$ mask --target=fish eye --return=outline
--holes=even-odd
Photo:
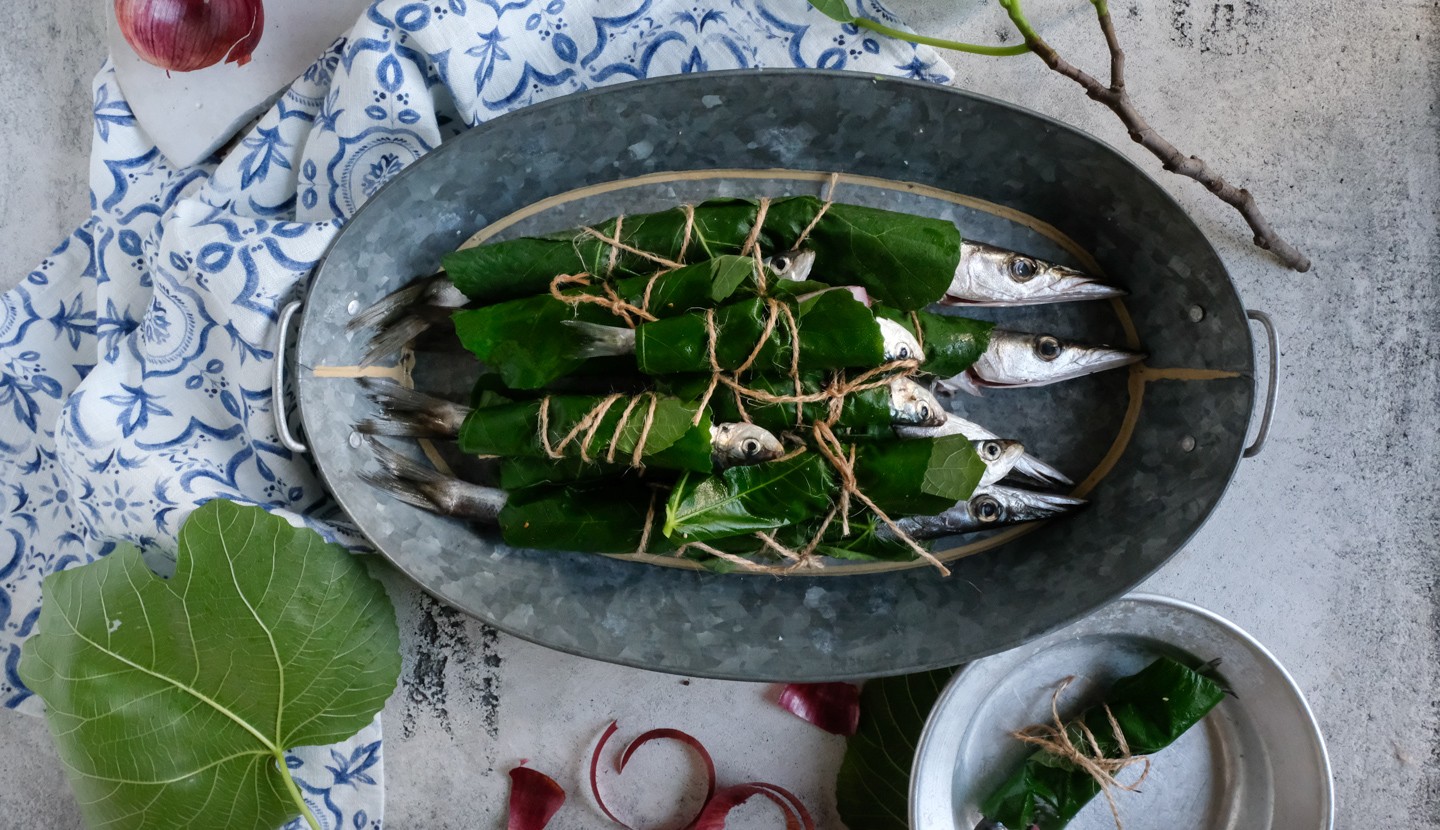
[[[1001,456],[1002,452],[1001,448],[998,442],[992,441],[986,441],[982,447],[982,453],[986,459],[991,460],[997,459]]]
[[[910,351],[908,345],[902,344],[896,350],[897,357],[902,360],[910,358]]]
[[[1033,278],[1037,273],[1038,269],[1034,261],[1023,257],[1017,257],[1011,260],[1009,269],[1012,276],[1016,281],[1022,282],[1026,282]]]
[[[758,440],[751,438],[744,441],[741,445],[741,450],[743,455],[748,458],[754,458],[760,456],[761,447]]]
[[[1062,349],[1060,341],[1053,336],[1045,335],[1037,339],[1035,349],[1037,356],[1046,361],[1052,361],[1060,356]]]
[[[920,403],[917,409],[918,416],[922,422],[929,422],[931,419],[931,410],[927,403]]]
[[[998,500],[989,495],[982,495],[972,501],[972,514],[983,523],[992,523],[999,520],[1001,513],[1001,506]]]
[[[789,270],[792,263],[788,255],[781,254],[770,257],[769,264],[772,270],[778,274],[782,274]]]

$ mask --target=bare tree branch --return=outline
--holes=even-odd
[[[1103,104],[1114,112],[1126,127],[1131,138],[1156,156],[1166,170],[1195,180],[1238,211],[1253,231],[1255,245],[1271,252],[1286,266],[1298,272],[1307,272],[1311,266],[1310,260],[1302,252],[1279,236],[1262,214],[1253,196],[1245,189],[1230,184],[1197,156],[1185,156],[1170,142],[1158,134],[1138,112],[1125,88],[1125,58],[1104,0],[1092,0],[1110,53],[1111,77],[1108,86],[1065,60],[1045,41],[1036,34],[1019,8],[1019,0],[1000,0],[1003,6],[1033,52],[1053,70],[1083,86],[1088,97]]]

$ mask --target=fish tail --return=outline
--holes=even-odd
[[[361,479],[405,503],[437,514],[476,521],[495,522],[506,501],[506,495],[504,491],[471,483],[442,474],[399,453],[379,442],[370,443],[381,470],[377,472],[361,472]]]
[[[346,329],[350,334],[365,328],[378,327],[382,328],[394,322],[413,307],[424,305],[437,306],[451,309],[463,306],[468,299],[454,287],[445,273],[441,273],[432,276],[420,278],[392,292],[356,315],[347,324]]]
[[[588,358],[633,354],[635,350],[635,333],[633,329],[595,324],[576,320],[567,320],[562,323],[575,330],[581,337],[583,342],[577,353],[577,357]]]
[[[360,363],[361,368],[370,366],[399,352],[402,348],[416,339],[433,325],[433,321],[421,314],[409,313],[389,323],[376,332],[370,341]]]
[[[446,400],[429,396],[390,380],[362,378],[360,383],[365,392],[382,410],[382,417],[367,419],[356,425],[356,430],[364,434],[398,437],[435,438],[453,438],[458,436],[462,424],[470,412],[468,408]]]

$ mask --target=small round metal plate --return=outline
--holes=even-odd
[[[1114,602],[1079,623],[1005,653],[969,664],[956,674],[935,705],[918,746],[911,782],[911,827],[915,830],[971,830],[981,818],[978,806],[1031,751],[1008,733],[1050,719],[1051,695],[1065,677],[1076,677],[1059,702],[1062,717],[1071,717],[1101,701],[1110,684],[1165,654],[1199,663],[1220,658],[1219,672],[1236,695],[1226,698],[1202,722],[1152,758],[1151,772],[1138,792],[1115,792],[1125,830],[1331,830],[1333,819],[1332,776],[1323,738],[1301,690],[1269,651],[1236,625],[1203,608],[1171,598],[1135,594]],[[1103,796],[1095,798],[1069,825],[1069,830],[1099,830],[1116,826]],[[1119,775],[1123,783],[1135,779],[1138,766]]]

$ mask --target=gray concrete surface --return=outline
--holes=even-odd
[[[1028,55],[1000,60],[954,56],[960,85],[1058,117],[1124,149],[1175,195],[1219,248],[1247,305],[1272,313],[1282,334],[1282,396],[1269,446],[1245,465],[1206,528],[1145,588],[1201,603],[1233,619],[1264,641],[1295,675],[1327,732],[1339,805],[1336,827],[1440,827],[1440,632],[1440,511],[1435,488],[1440,389],[1435,353],[1440,315],[1440,3],[1343,4],[1322,0],[1123,0],[1114,6],[1136,100],[1158,129],[1257,194],[1274,223],[1316,261],[1310,275],[1287,274],[1254,247],[1236,216],[1193,183],[1169,177],[1128,141],[1115,118]],[[707,741],[724,781],[767,780],[794,788],[834,830],[831,783],[843,744],[775,711],[763,686],[676,678],[577,660],[498,635],[408,590],[400,591],[406,674],[386,711],[387,822],[394,827],[501,827],[509,767],[523,757],[555,776],[572,795],[552,828],[601,827],[581,784],[588,743],[613,716],[629,736],[655,726],[685,727]],[[0,111],[2,286],[19,277],[83,215],[89,78],[99,61],[98,0],[64,0],[37,11],[7,8],[0,17],[11,36],[0,42],[0,72],[9,81]],[[28,828],[75,828],[78,816],[40,722],[0,714],[0,824]],[[940,4],[895,0],[896,11],[922,31],[988,43],[999,39],[1005,22],[993,4]],[[1104,52],[1086,2],[1032,2],[1032,20],[1071,61],[1103,68]],[[653,787],[629,788],[629,776],[611,789],[635,818],[663,815],[669,794]],[[757,816],[731,826],[772,826]],[[674,760],[657,749],[654,770]]]

